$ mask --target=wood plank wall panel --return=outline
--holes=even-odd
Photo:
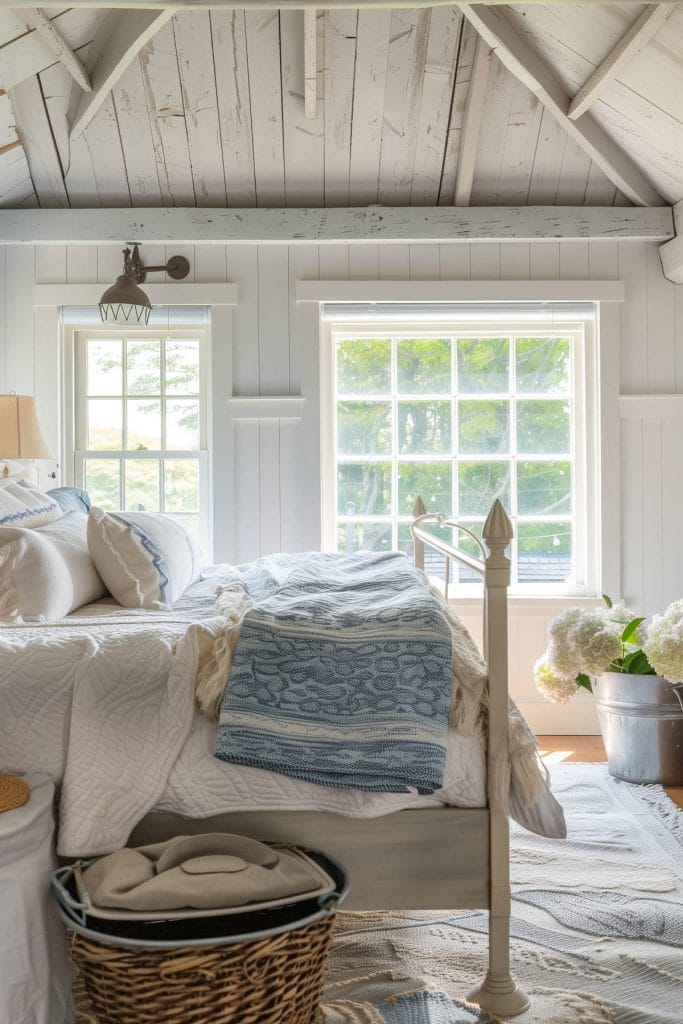
[[[627,291],[621,321],[621,385],[623,393],[663,393],[683,390],[683,289],[663,280],[656,259],[656,246],[605,241],[595,243],[314,245],[275,246],[198,244],[187,248],[195,281],[235,281],[239,287],[239,304],[231,313],[232,332],[223,321],[218,328],[233,349],[230,357],[222,349],[215,361],[221,379],[213,379],[213,400],[227,410],[229,395],[290,394],[306,396],[302,421],[217,420],[226,445],[218,488],[223,506],[230,504],[220,523],[220,550],[244,561],[266,551],[311,549],[319,545],[320,444],[319,427],[319,348],[316,307],[293,302],[296,279],[445,279],[624,278]],[[621,419],[622,595],[631,606],[650,614],[680,595],[683,561],[678,525],[683,485],[680,438],[683,434],[683,419]],[[33,281],[110,283],[120,271],[121,256],[119,246],[0,247],[0,295],[11,296],[0,312],[0,386],[37,395],[47,436],[57,438],[59,385],[56,340],[49,336],[46,320],[30,311]],[[593,729],[592,705],[573,705],[568,715],[536,699],[530,673],[551,615],[539,613],[515,624],[510,647],[515,662],[514,689],[536,728],[553,731]],[[161,262],[168,254],[164,246],[146,246],[146,258]]]

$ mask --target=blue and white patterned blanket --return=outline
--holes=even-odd
[[[387,792],[405,792],[408,787],[427,794],[441,787],[445,765],[449,706],[452,681],[452,632],[439,604],[408,559],[397,553],[345,555],[309,553],[300,555],[273,555],[234,569],[229,583],[243,586],[254,604],[243,619],[227,687],[221,706],[215,756],[226,761],[262,768],[324,785]]]

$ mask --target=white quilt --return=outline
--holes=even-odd
[[[240,810],[319,809],[354,816],[377,816],[404,808],[445,803],[466,807],[485,806],[485,763],[481,739],[451,732],[444,789],[433,795],[370,793],[319,786],[267,772],[223,763],[212,757],[214,725],[195,711],[194,686],[201,646],[207,636],[219,635],[223,620],[213,617],[215,578],[200,582],[171,612],[144,612],[97,604],[53,625],[8,627],[0,630],[0,772],[44,772],[61,786],[58,851],[66,857],[98,856],[124,846],[135,823],[154,807],[194,818]],[[535,809],[536,824],[549,834],[561,832],[561,812],[549,793]]]

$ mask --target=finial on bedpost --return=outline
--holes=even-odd
[[[414,563],[417,568],[424,571],[424,543],[413,535],[414,553]],[[427,513],[426,507],[420,495],[418,495],[415,500],[412,509],[413,521]]]
[[[505,554],[505,550],[514,536],[512,523],[501,501],[496,498],[489,512],[482,531],[482,536],[490,553],[486,559],[487,579],[491,579],[489,570],[502,570],[505,576],[505,580],[496,581],[500,585],[509,585],[510,560]]]

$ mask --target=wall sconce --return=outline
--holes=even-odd
[[[34,397],[19,395],[12,393],[0,395],[0,461],[5,463],[0,469],[0,477],[5,478],[12,476],[21,477],[25,475],[28,467],[21,466],[11,471],[7,460],[18,460],[22,463],[32,463],[31,472],[37,483],[38,475],[34,460],[52,459],[52,455],[44,439],[38,420]]]
[[[182,280],[188,275],[190,268],[189,262],[185,257],[178,255],[171,257],[164,266],[144,266],[141,261],[137,244],[127,243],[133,246],[132,251],[128,246],[123,250],[124,262],[123,274],[117,278],[116,282],[104,292],[99,303],[100,314],[103,322],[148,324],[152,307],[149,298],[139,285],[145,281],[147,273],[155,271],[164,271],[175,280]]]

